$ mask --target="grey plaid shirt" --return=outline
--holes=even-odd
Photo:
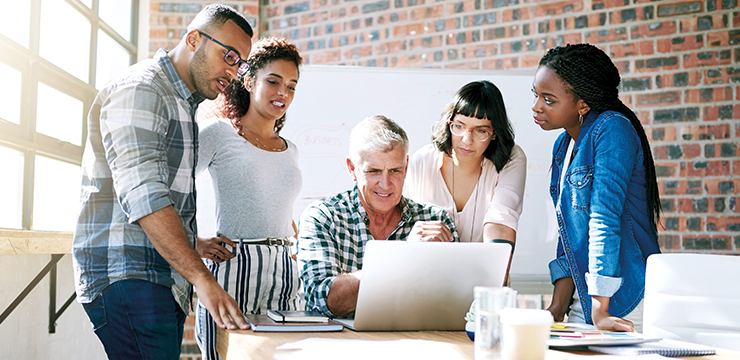
[[[134,65],[112,80],[97,96],[91,108],[88,120],[88,136],[82,162],[81,204],[73,243],[73,257],[77,296],[81,303],[90,303],[106,287],[114,282],[125,279],[140,279],[172,288],[173,294],[184,312],[188,313],[192,290],[191,285],[162,258],[137,222],[140,218],[173,204],[178,213],[187,235],[194,246],[197,232],[195,216],[195,180],[194,171],[197,159],[197,137],[198,129],[193,116],[203,97],[196,93],[192,94],[176,71],[166,52],[160,49],[153,58]]]
[[[326,304],[326,299],[334,279],[341,274],[354,272],[362,269],[362,264],[365,244],[370,240],[374,240],[367,226],[368,220],[366,211],[360,201],[357,187],[311,204],[303,213],[300,220],[297,243],[297,258],[301,267],[301,276],[306,294],[306,310],[316,310],[333,317]],[[453,222],[445,210],[437,206],[416,203],[404,196],[401,201],[402,219],[387,240],[406,240],[417,221],[442,221],[452,232],[454,239],[458,242],[458,234]]]

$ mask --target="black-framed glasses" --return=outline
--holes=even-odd
[[[485,141],[489,139],[493,134],[493,132],[485,128],[478,127],[470,129],[462,123],[455,121],[450,120],[449,123],[450,130],[453,135],[460,136],[464,136],[466,132],[470,132],[474,140],[479,141]]]
[[[241,59],[240,55],[234,50],[228,46],[220,42],[209,35],[199,30],[198,29],[199,34],[222,46],[227,49],[227,51],[223,58],[226,63],[231,66],[238,65],[238,70],[237,72],[239,77],[245,76],[248,72],[250,68],[249,64],[245,60]]]

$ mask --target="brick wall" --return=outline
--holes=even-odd
[[[309,64],[323,64],[391,67],[420,67],[499,70],[512,69],[533,69],[547,48],[568,43],[591,42],[611,55],[623,78],[621,92],[623,101],[635,110],[645,126],[653,146],[664,212],[660,239],[663,250],[740,254],[740,216],[737,202],[740,191],[740,159],[738,152],[740,125],[740,16],[736,0],[678,1],[620,0],[576,0],[556,1],[506,0],[475,0],[453,1],[416,0],[348,1],[339,0],[273,0],[261,6],[260,30],[266,34],[286,37],[298,45]]]
[[[418,0],[256,0],[252,1],[220,1],[235,6],[258,25],[258,33],[285,37],[297,44],[308,64],[350,65],[385,67],[421,67],[467,69],[533,69],[547,48],[568,43],[588,42],[598,45],[612,56],[623,77],[621,92],[623,101],[635,110],[644,124],[653,148],[664,213],[660,240],[663,251],[740,254],[740,156],[738,148],[740,133],[740,12],[736,0],[679,1],[621,0],[474,0],[452,1]],[[181,1],[151,2],[150,53],[161,47],[172,47],[179,39],[194,13],[210,1]]]
[[[598,45],[612,56],[623,77],[621,92],[623,100],[638,113],[652,141],[664,211],[663,216],[665,228],[660,237],[663,250],[740,254],[740,217],[737,204],[740,191],[740,156],[737,149],[740,125],[740,11],[735,0],[678,1],[622,0],[568,0],[564,1],[492,0],[437,1],[426,0],[256,0],[252,1],[225,1],[246,14],[262,34],[286,37],[299,46],[308,64],[479,69],[533,69],[547,48],[568,43],[589,42]],[[171,47],[178,41],[191,18],[207,1],[180,1],[174,2],[151,2],[150,53],[160,47]]]

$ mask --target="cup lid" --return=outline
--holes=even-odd
[[[548,310],[532,309],[506,308],[501,311],[500,319],[501,323],[517,325],[527,325],[542,324],[551,325],[554,321],[552,315]]]

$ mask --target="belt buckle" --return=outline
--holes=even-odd
[[[282,239],[274,238],[267,238],[268,245],[281,245],[283,244],[283,240]]]

